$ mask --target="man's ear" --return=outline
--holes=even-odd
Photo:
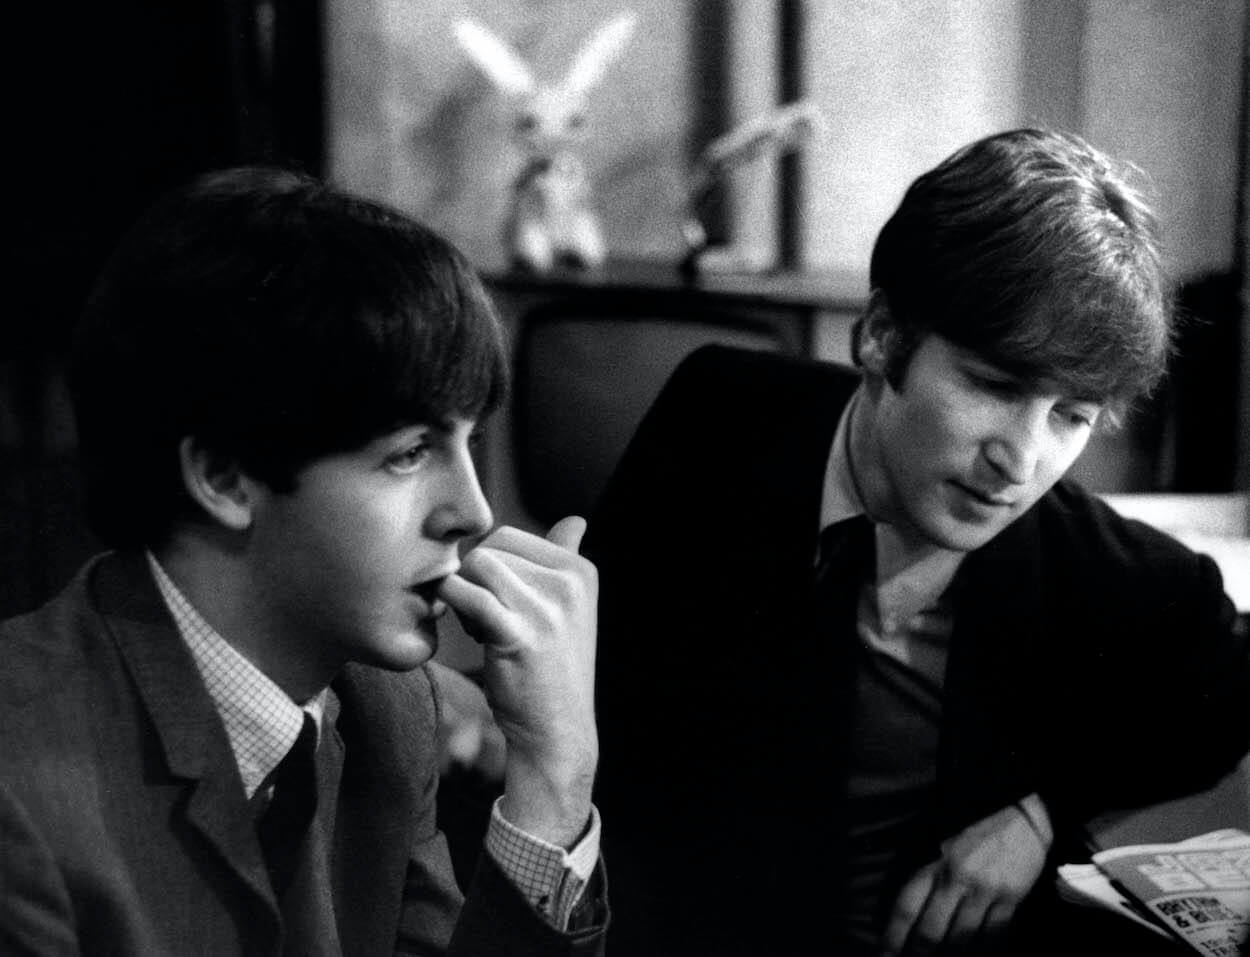
[[[862,320],[856,347],[859,364],[868,373],[883,377],[887,369],[897,333],[891,313],[884,297],[879,290],[874,290]]]
[[[251,526],[255,501],[255,490],[252,482],[242,471],[234,459],[209,449],[197,437],[184,437],[179,444],[180,469],[184,486],[191,497],[215,522],[230,530],[243,531]]]

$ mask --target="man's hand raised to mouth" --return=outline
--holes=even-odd
[[[557,522],[545,538],[510,527],[499,527],[465,555],[459,572],[445,579],[439,593],[462,620],[466,632],[484,645],[485,693],[506,741],[505,792],[499,812],[518,829],[568,849],[581,837],[590,815],[590,799],[599,753],[594,711],[598,578],[594,565],[577,553],[587,522],[576,515]]]

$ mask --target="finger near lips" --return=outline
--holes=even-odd
[[[539,601],[549,600],[566,607],[579,606],[597,599],[598,577],[596,568],[589,560],[520,532],[520,539],[506,539],[497,544],[488,542],[465,554],[462,560],[461,575],[493,590],[498,586],[498,597],[506,604],[516,607],[533,608],[535,598]],[[517,541],[522,546],[517,549],[511,548]]]
[[[483,626],[487,626],[501,611],[498,601],[488,590],[467,580],[459,575],[449,575],[440,584],[439,595],[460,618],[467,633],[478,641],[482,641],[487,637],[483,632]]]
[[[573,517],[557,523],[549,534],[556,536],[555,541],[509,526],[500,526],[488,535],[479,546],[522,557],[542,566],[553,568],[567,568],[589,563],[578,555],[576,547],[569,547],[561,542],[579,543],[584,525],[584,519]],[[566,522],[568,527],[562,529]]]
[[[562,573],[523,557],[488,546],[481,546],[464,556],[458,575],[465,580],[486,589],[505,607],[517,610],[529,610],[533,608],[536,596],[547,593],[557,587]]]
[[[517,627],[518,621],[540,622],[550,615],[551,603],[548,599],[565,586],[559,582],[561,574],[514,556],[479,548],[465,557],[459,573],[448,576],[441,584],[439,594],[460,617],[470,635],[479,641],[498,643]]]

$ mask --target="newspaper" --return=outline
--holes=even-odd
[[[1238,957],[1242,945],[1250,938],[1250,833],[1236,829],[1223,829],[1172,844],[1133,845],[1096,852],[1088,865],[1063,865],[1059,870],[1059,891],[1063,898],[1114,910],[1164,935],[1177,938],[1207,957]]]

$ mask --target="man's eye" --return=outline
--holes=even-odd
[[[975,387],[983,391],[1000,396],[1013,396],[1019,394],[1021,387],[1017,381],[1009,378],[995,376],[977,372],[970,372],[967,377]]]
[[[422,443],[407,448],[388,457],[386,461],[387,468],[396,473],[404,473],[412,471],[419,466],[429,452],[429,445]]]
[[[1075,427],[1092,427],[1097,419],[1099,413],[1078,407],[1066,407],[1060,406],[1055,410],[1065,422]]]

